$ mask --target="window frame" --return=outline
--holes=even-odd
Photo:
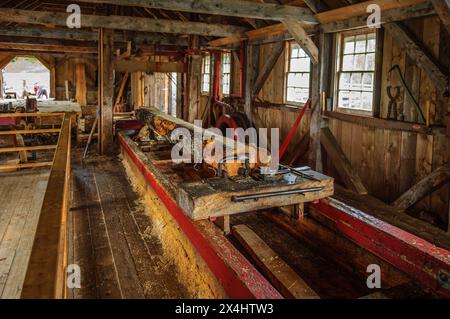
[[[201,90],[200,88],[201,95],[209,95],[211,92],[211,77],[212,71],[211,73],[212,62],[212,58],[210,54],[207,54],[202,56],[201,76]],[[209,77],[208,86],[208,90],[206,91],[204,90],[205,80],[205,76],[208,75]],[[206,62],[208,58],[209,60],[209,72],[206,72]]]
[[[232,90],[232,82],[231,84],[232,76],[232,53],[230,52],[223,52],[221,58],[221,89],[222,95],[227,97],[231,96]],[[225,60],[225,56],[229,56],[229,64],[230,68],[229,69],[229,73],[225,73],[224,70]],[[228,93],[225,93],[224,90],[225,79],[225,75],[228,75],[229,80],[228,83],[229,90]]]
[[[377,108],[376,102],[379,94],[380,94],[377,90],[377,82],[380,75],[378,66],[380,62],[379,45],[380,38],[379,33],[375,29],[364,29],[341,32],[335,35],[335,53],[336,55],[333,62],[334,83],[333,92],[334,99],[333,104],[333,111],[354,115],[369,116],[374,116]],[[345,73],[373,73],[372,106],[371,110],[356,109],[346,108],[339,105],[339,94],[340,76],[343,71],[344,53],[345,46],[344,45],[344,39],[347,37],[362,35],[368,35],[373,33],[375,36],[375,51],[370,53],[374,53],[375,57],[374,63],[375,63],[373,71],[345,71]],[[365,54],[368,54],[366,47]]]
[[[295,40],[286,41],[286,55],[285,53],[286,61],[285,65],[284,88],[284,95],[283,99],[285,105],[289,105],[298,107],[303,106],[307,103],[303,102],[289,101],[288,98],[289,78],[289,74],[295,73],[299,73],[304,74],[309,73],[309,82],[308,86],[309,94],[309,98],[311,98],[312,80],[312,71],[313,65],[311,59],[308,55],[300,46]],[[309,72],[290,72],[291,63],[292,57],[292,45],[298,46],[299,49],[303,51],[310,61]]]

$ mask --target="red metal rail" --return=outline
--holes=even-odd
[[[430,289],[443,297],[450,298],[450,251],[436,246],[421,238],[363,212],[338,201],[334,199],[326,199],[314,204],[312,206],[335,223],[336,230],[346,237],[350,239],[360,246],[366,249],[415,279],[425,287]]]
[[[227,294],[231,298],[246,299],[250,298],[263,299],[279,299],[283,297],[280,294],[254,267],[223,235],[216,232],[207,224],[210,222],[201,222],[197,225],[188,218],[174,200],[127,142],[124,137],[119,134],[118,136],[120,144],[124,150],[144,177],[147,182],[160,199],[177,222],[184,233],[189,239],[215,276],[219,281]]]

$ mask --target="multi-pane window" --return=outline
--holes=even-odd
[[[373,107],[373,98],[375,70],[376,48],[376,33],[371,33],[348,35],[341,36],[341,40],[339,60],[337,64],[337,99],[338,107],[347,109],[365,111],[372,111]]]
[[[201,93],[206,94],[210,93],[211,70],[211,59],[210,55],[207,55],[203,57],[202,62],[202,67],[201,88]]]
[[[231,79],[231,53],[223,53],[222,58],[222,93],[225,95],[229,95],[230,93]]]
[[[310,91],[310,78],[311,62],[309,57],[300,47],[297,43],[291,42],[289,44],[289,56],[287,68],[286,79],[287,86],[286,87],[286,102],[305,103],[309,99]]]

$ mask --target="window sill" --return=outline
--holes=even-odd
[[[328,111],[323,115],[326,117],[362,126],[378,129],[398,131],[409,132],[438,136],[445,135],[445,128],[441,127],[434,127],[428,128],[424,125],[414,123],[390,120],[386,119],[376,118],[372,116],[367,116],[351,114],[336,111],[332,112]]]

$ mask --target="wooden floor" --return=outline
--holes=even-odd
[[[9,299],[12,298],[19,298],[20,296],[34,239],[36,229],[50,171],[47,169],[34,169],[20,172],[0,173],[0,283],[0,297]]]
[[[116,158],[94,157],[83,164],[81,160],[81,152],[74,152],[73,162],[72,205],[69,217],[69,264],[78,264],[81,268],[81,289],[69,290],[69,298],[189,298],[186,288],[177,280],[175,267],[163,252],[162,246],[158,238],[152,235],[152,227],[151,220],[137,200],[137,195],[133,192],[121,162]]]

